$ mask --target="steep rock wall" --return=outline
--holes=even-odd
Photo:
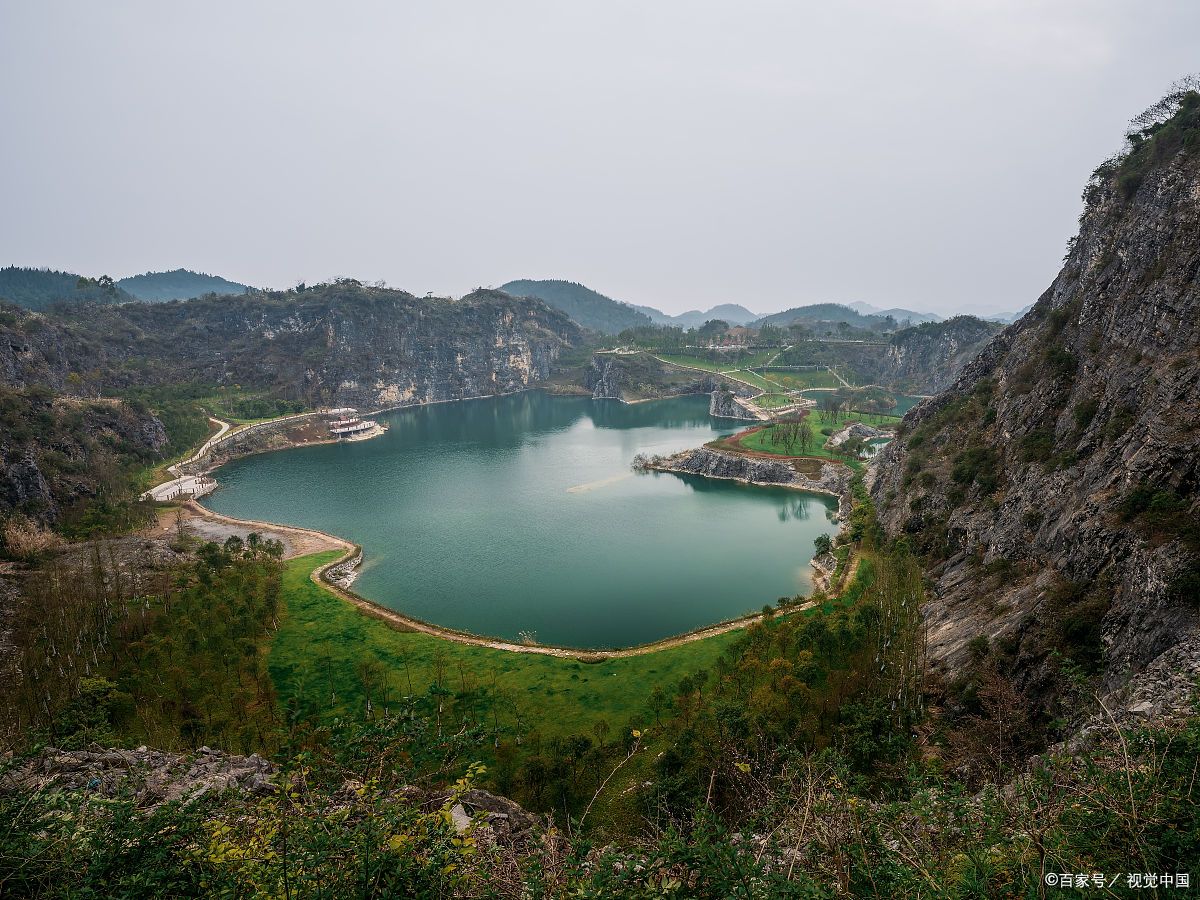
[[[969,664],[972,640],[983,637],[1000,663],[1032,697],[1051,689],[1063,656],[1097,673],[1103,690],[1114,690],[1176,646],[1186,646],[1197,627],[1197,487],[1200,465],[1200,154],[1184,149],[1134,179],[1121,167],[1102,168],[1086,193],[1089,201],[1063,269],[1031,311],[984,347],[944,394],[913,409],[903,421],[901,438],[883,450],[868,479],[884,525],[891,533],[907,535],[933,567],[934,589],[926,610],[931,660],[952,676]]]

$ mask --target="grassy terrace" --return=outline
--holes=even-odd
[[[789,406],[798,402],[799,398],[787,394],[775,393],[766,393],[754,399],[754,403],[758,406],[764,409],[774,409]]]
[[[391,696],[410,694],[424,694],[439,684],[461,703],[487,703],[486,717],[491,720],[490,694],[493,682],[500,697],[499,724],[522,732],[535,727],[545,736],[590,733],[593,725],[603,719],[616,729],[646,713],[648,695],[656,684],[671,685],[693,672],[711,665],[741,632],[734,631],[641,656],[586,663],[537,654],[525,654],[462,644],[420,633],[403,632],[363,614],[309,579],[312,569],[339,556],[338,551],[295,558],[288,562],[282,585],[286,614],[270,646],[269,668],[282,702],[324,715],[361,714],[364,700],[361,672],[363,663],[373,659],[383,664]],[[747,598],[747,608],[754,608],[763,598]]]
[[[824,369],[809,371],[800,371],[771,368],[761,369],[760,374],[788,390],[799,390],[819,388],[838,388],[842,385],[832,373]]]
[[[800,448],[797,444],[787,445],[784,439],[784,426],[777,424],[766,425],[714,442],[719,447],[736,451],[740,449],[781,456],[798,456],[810,458],[831,459],[845,463],[855,470],[861,470],[865,463],[855,458],[845,456],[825,447],[827,436],[821,433],[823,429],[841,429],[851,422],[862,421],[877,425],[893,424],[899,421],[898,417],[879,414],[869,415],[852,414],[848,419],[845,415],[833,416],[824,410],[812,409],[805,414],[805,419],[814,429],[814,442],[808,448]]]

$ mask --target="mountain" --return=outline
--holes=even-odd
[[[864,315],[844,305],[831,303],[823,303],[794,308],[765,316],[755,321],[756,326],[770,325],[784,327],[796,323],[811,325],[816,324],[834,324],[844,322],[854,327],[878,330],[886,327],[885,317],[876,315]]]
[[[991,314],[983,317],[987,320],[1006,324],[1010,324],[1018,320],[1034,307],[1030,304],[1015,312],[1003,312]]]
[[[890,316],[902,324],[906,322],[913,325],[929,322],[935,322],[942,321],[942,317],[935,313],[919,312],[902,308],[892,308],[882,309],[861,301],[854,301],[846,304],[849,308],[865,315],[873,315],[885,317]]]
[[[367,287],[351,279],[297,291],[251,292],[234,305],[213,295],[185,301],[76,307],[35,324],[27,318],[0,320],[0,385],[18,388],[40,385],[59,392],[75,384],[87,389],[93,380],[106,391],[165,383],[237,384],[270,390],[280,397],[313,405],[349,405],[371,408],[510,392],[547,377],[559,351],[581,342],[580,329],[563,314],[534,299],[513,297],[500,291],[478,290],[458,300],[415,296],[399,290]]]
[[[692,310],[674,316],[666,315],[669,324],[685,328],[696,328],[711,320],[722,320],[732,325],[743,325],[755,321],[758,316],[739,304],[720,304],[706,311]]]
[[[11,266],[0,269],[0,300],[33,310],[43,310],[56,302],[77,303],[117,303],[130,302],[137,299],[109,279],[86,279],[76,274],[54,270]]]
[[[971,316],[957,316],[944,321],[928,322],[903,329],[890,336],[876,382],[918,394],[931,394],[949,387],[961,371],[1001,329],[1000,325]]]
[[[627,304],[612,299],[581,284],[562,280],[541,280],[519,279],[501,285],[500,290],[515,297],[534,297],[563,312],[582,327],[606,334],[616,334],[628,328],[645,327],[654,324],[651,317]]]
[[[921,324],[902,329],[889,336],[886,341],[799,340],[777,357],[778,365],[836,367],[845,378],[858,385],[875,385],[910,394],[931,395],[951,385],[963,369],[1004,326],[970,316],[959,316],[942,322]]]
[[[987,344],[944,394],[911,410],[902,422],[901,436],[882,452],[869,487],[883,525],[892,535],[904,535],[925,557],[934,590],[925,608],[929,660],[944,675],[952,705],[972,702],[962,693],[985,677],[1002,679],[1033,720],[1052,734],[1054,718],[1071,719],[1077,696],[1097,691],[1120,721],[1183,705],[1200,668],[1200,232],[1200,92],[1180,94],[1176,114],[1134,136],[1128,153],[1099,167],[1085,191],[1085,210],[1061,271],[1030,311]]]
[[[250,290],[249,286],[229,281],[221,277],[199,273],[184,269],[178,269],[165,272],[150,272],[140,275],[123,278],[117,281],[117,286],[141,301],[159,301],[195,298],[207,294],[243,294]]]

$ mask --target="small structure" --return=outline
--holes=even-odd
[[[355,409],[346,407],[330,410],[328,414],[334,417],[329,423],[329,433],[338,440],[356,440],[375,436],[382,433],[386,430],[386,426],[381,426],[376,420],[359,418]]]

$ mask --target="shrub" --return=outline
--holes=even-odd
[[[1031,432],[1024,437],[1021,442],[1022,458],[1023,462],[1047,462],[1053,454],[1055,441],[1053,432],[1047,428],[1041,428]]]
[[[1073,415],[1076,425],[1078,431],[1083,432],[1094,418],[1099,406],[1099,402],[1094,398],[1090,398],[1079,402],[1073,411]]]
[[[55,534],[36,522],[23,516],[14,516],[5,523],[3,532],[4,548],[7,554],[15,559],[32,560],[59,546],[60,540]]]
[[[1000,459],[996,451],[987,447],[972,447],[957,455],[951,477],[954,482],[968,487],[978,481],[982,490],[987,493],[996,486],[996,468]]]

